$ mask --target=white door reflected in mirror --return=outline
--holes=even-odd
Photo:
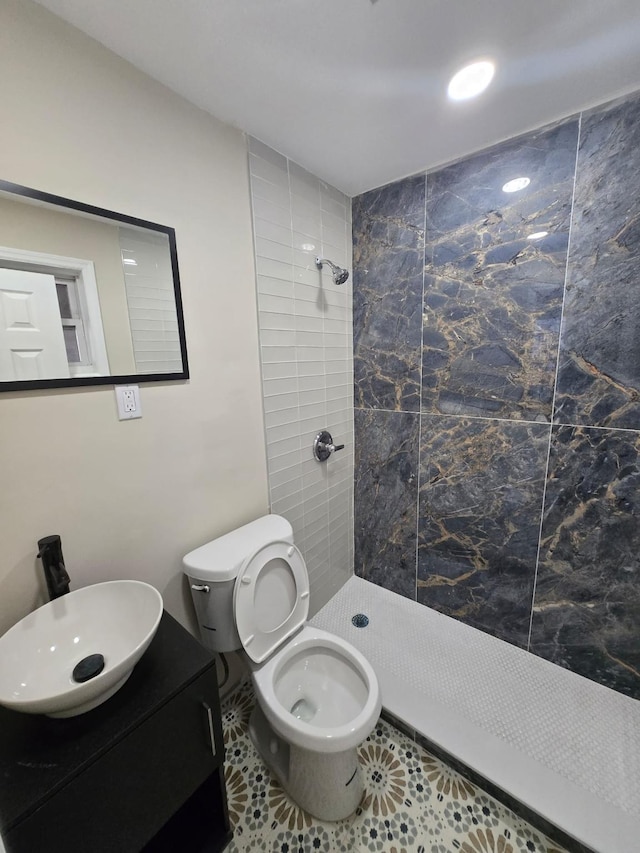
[[[26,380],[68,377],[70,373],[54,275],[9,269],[0,269],[0,375],[15,380]]]

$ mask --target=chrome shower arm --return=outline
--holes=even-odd
[[[315,262],[318,269],[321,270],[324,264],[328,264],[332,270],[334,283],[338,285],[344,284],[344,282],[349,278],[349,272],[345,269],[335,264],[328,259],[317,256]]]
[[[340,267],[328,259],[317,256],[315,259],[316,266],[321,269],[324,263],[328,264],[334,272],[341,269]]]

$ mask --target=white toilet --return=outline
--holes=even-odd
[[[317,818],[332,821],[346,817],[356,809],[363,795],[356,748],[373,730],[381,710],[380,687],[371,665],[357,649],[333,634],[305,625],[309,607],[309,580],[304,559],[293,543],[293,531],[288,521],[279,515],[268,515],[229,533],[185,555],[184,570],[189,579],[203,642],[217,653],[245,649],[258,702],[250,720],[250,734],[258,751],[294,801]]]

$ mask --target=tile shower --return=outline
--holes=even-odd
[[[608,104],[434,171],[410,177],[353,199],[355,430],[355,571],[360,576],[463,621],[630,696],[640,697],[640,584],[640,460],[640,130],[640,97],[636,95]],[[519,176],[529,178],[528,186],[509,194],[502,186]]]
[[[304,556],[309,570],[313,610],[319,609],[349,577],[353,563],[353,459],[352,304],[351,280],[337,288],[327,270],[320,273],[315,264],[316,255],[325,255],[343,267],[351,268],[351,208],[349,198],[259,141],[249,137],[249,173],[253,215],[261,362],[270,504],[271,511],[285,516],[293,526],[295,539]],[[336,443],[345,443],[345,448],[321,465],[312,455],[313,439],[320,429],[329,429]]]

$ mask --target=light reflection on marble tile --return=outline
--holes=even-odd
[[[565,271],[578,126],[574,121],[514,140],[428,175],[422,397],[422,410],[452,414],[470,414],[516,419],[550,421]],[[531,179],[527,188],[508,194],[501,189],[508,180],[522,175]],[[542,239],[529,240],[530,234],[548,232]]]

